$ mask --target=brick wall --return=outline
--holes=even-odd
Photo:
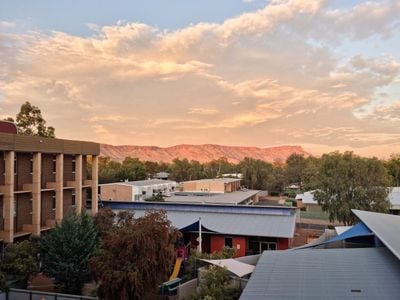
[[[53,193],[55,196],[55,192],[51,191],[41,192],[41,225],[44,226],[46,225],[46,220],[53,219],[55,219],[55,211],[53,208]]]
[[[14,231],[22,231],[23,229],[23,224],[32,224],[32,201],[30,201],[31,197],[31,193],[24,193],[22,194],[16,194],[15,197],[17,203],[17,207],[16,224]]]
[[[17,154],[16,152],[17,164],[17,174],[15,177],[15,190],[23,190],[23,184],[31,184],[32,182],[32,174],[30,173],[31,169],[31,162],[32,154],[30,153],[24,153],[18,152]]]
[[[63,195],[63,214],[65,217],[72,208],[72,189],[65,189]]]
[[[46,183],[49,182],[55,182],[55,173],[53,173],[53,160],[55,159],[55,155],[49,154],[42,154],[42,160],[41,179],[41,185],[42,189],[46,189]]]

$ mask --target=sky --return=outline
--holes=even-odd
[[[14,116],[26,100],[39,107],[48,124],[56,128],[56,136],[60,138],[88,140],[117,145],[144,145],[167,146],[179,144],[212,144],[265,147],[277,145],[300,145],[313,154],[350,150],[362,155],[384,158],[400,151],[400,0],[387,1],[249,0],[173,0],[123,1],[87,0],[83,1],[51,0],[0,0],[0,118]]]

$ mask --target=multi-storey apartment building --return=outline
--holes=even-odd
[[[100,152],[100,147],[98,143],[28,136],[0,132],[0,238],[6,243],[11,243],[17,238],[29,235],[39,235],[59,222],[72,208],[79,212],[86,207],[86,201],[91,200],[92,213],[96,213],[98,206],[98,156]],[[91,172],[88,171],[88,163],[89,159],[92,164]]]

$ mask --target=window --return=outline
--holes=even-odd
[[[14,218],[16,216],[17,212],[17,201],[18,200],[14,199],[13,206],[13,212]]]
[[[233,248],[233,241],[232,237],[225,237],[225,247],[228,247]]]
[[[72,206],[75,206],[76,204],[75,191],[72,191]]]
[[[52,163],[52,170],[53,174],[56,173],[56,168],[57,170],[56,163],[56,158],[53,158]]]
[[[76,171],[76,160],[74,159],[72,159],[72,173],[75,173]]]
[[[33,174],[33,158],[30,158],[30,174]]]
[[[52,209],[55,210],[56,208],[56,194],[53,190],[52,195]]]
[[[33,209],[32,211],[33,206],[32,201],[33,201],[31,197],[29,200],[29,202],[30,212],[28,213],[32,215],[33,213]]]
[[[17,159],[17,155],[15,155],[14,158],[14,175],[17,175],[17,166],[18,168]]]

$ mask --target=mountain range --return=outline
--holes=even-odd
[[[105,144],[101,144],[101,155],[112,158],[112,160],[121,161],[126,157],[135,157],[143,161],[165,162],[168,163],[172,162],[175,158],[192,160],[196,160],[203,163],[218,159],[222,157],[226,157],[230,163],[237,163],[246,157],[263,160],[268,162],[285,161],[293,153],[301,154],[305,156],[311,155],[305,151],[301,146],[294,146],[292,145],[261,148],[255,147],[231,146],[227,146],[211,144],[197,145],[190,145],[184,144],[168,147],[124,145],[116,146]]]

